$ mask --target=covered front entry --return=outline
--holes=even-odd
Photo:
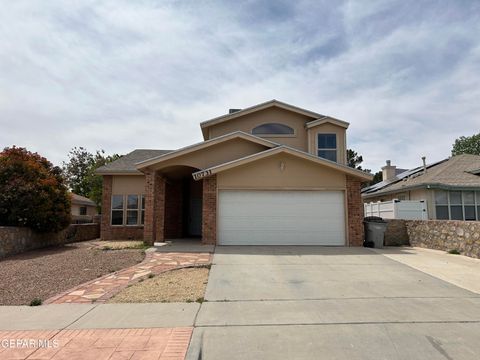
[[[189,238],[196,237],[200,238],[202,234],[202,181],[194,181],[191,175],[192,169],[187,167],[176,167],[164,169],[163,174],[166,183],[165,190],[165,210],[164,208],[165,223],[164,228],[165,230],[164,239]]]
[[[283,191],[219,190],[218,223],[218,245],[315,245],[342,246],[346,245],[345,226],[344,191]]]

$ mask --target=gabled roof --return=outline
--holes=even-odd
[[[273,142],[247,133],[240,131],[235,132],[231,133],[214,138],[210,140],[204,141],[161,155],[144,160],[137,163],[136,166],[137,169],[141,169],[157,163],[165,161],[176,157],[194,152],[207,147],[234,139],[242,139],[265,146],[269,148],[275,147],[279,145]]]
[[[119,175],[123,174],[127,175],[131,174],[135,175],[136,174],[143,174],[139,171],[138,171],[135,165],[136,163],[171,152],[171,150],[163,150],[141,149],[137,149],[112,162],[100,167],[96,170],[96,174],[103,175]]]
[[[274,99],[269,101],[253,106],[228,114],[227,114],[205,121],[200,124],[204,138],[207,138],[207,133],[206,129],[213,125],[217,124],[237,118],[254,112],[272,107],[277,107],[307,116],[313,119],[324,118],[325,116],[321,114],[314,112],[289,104]]]
[[[362,196],[365,198],[417,188],[426,187],[444,189],[480,189],[480,176],[475,174],[476,170],[480,169],[480,156],[476,155],[461,154],[426,166],[426,172],[423,166],[418,167],[401,173],[391,180],[381,182],[366,188],[362,190]]]
[[[306,128],[310,128],[326,123],[330,123],[344,128],[347,129],[349,125],[349,123],[344,121],[327,116],[323,117],[309,122],[305,124]]]
[[[81,205],[92,206],[96,206],[96,203],[90,199],[88,198],[74,193],[70,193],[72,198],[72,204]]]
[[[229,169],[252,162],[281,153],[285,153],[318,164],[334,169],[366,181],[373,179],[373,175],[329,160],[324,159],[308,153],[283,145],[251,155],[225,163],[211,167],[207,169],[196,172],[192,174],[195,180],[198,180]]]

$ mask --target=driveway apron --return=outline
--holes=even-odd
[[[225,247],[217,246],[205,298],[195,322],[195,327],[187,359],[253,359],[315,359],[319,358],[352,359],[371,359],[375,358],[398,359],[426,358],[431,359],[478,359],[480,355],[480,296],[390,259],[383,255],[364,248],[304,247],[285,246],[281,247]]]

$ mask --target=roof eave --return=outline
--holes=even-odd
[[[206,169],[193,173],[192,176],[196,180],[213,175],[222,171],[225,171],[234,167],[239,166],[283,152],[295,156],[326,166],[330,168],[344,172],[344,173],[361,179],[364,181],[370,181],[373,179],[373,175],[340,164],[334,163],[324,159],[319,158],[313,155],[283,145],[258,153],[254,154]]]
[[[230,114],[225,114],[199,123],[205,138],[206,134],[205,129],[216,124],[239,117],[246,115],[253,112],[267,108],[271,106],[276,106],[308,116],[312,117],[313,119],[323,117],[324,115],[305,109],[273,99],[269,101],[259,104],[241,110]]]
[[[407,191],[424,188],[434,190],[436,189],[441,190],[476,190],[480,189],[480,184],[479,186],[459,185],[452,185],[437,183],[424,183],[422,184],[418,184],[406,186],[402,188],[398,189],[394,189],[385,191],[379,191],[371,193],[362,193],[362,197],[366,199],[374,197]]]
[[[320,118],[312,121],[305,124],[305,126],[307,129],[324,124],[325,123],[329,123],[348,129],[348,128],[350,124],[348,122],[327,116]]]
[[[234,139],[239,138],[269,147],[275,147],[279,145],[274,142],[240,131],[236,131],[215,138],[197,143],[159,156],[140,162],[135,164],[138,170],[142,169],[160,162],[180,156],[185,155],[198,150],[209,147],[209,146]]]
[[[143,173],[141,171],[137,170],[112,170],[110,171],[107,170],[103,171],[95,171],[95,174],[98,175],[104,176],[107,175],[143,175]]]

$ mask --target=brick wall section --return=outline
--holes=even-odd
[[[144,226],[111,226],[109,232],[111,240],[143,240],[144,234]]]
[[[348,215],[348,246],[362,246],[364,238],[363,215],[364,210],[363,203],[361,196],[361,181],[347,175],[346,180],[347,211]]]
[[[155,231],[155,235],[154,239],[158,242],[163,242],[165,239],[165,201],[166,183],[166,179],[161,175],[157,173],[155,177],[154,201],[155,225],[154,224]]]
[[[408,220],[405,221],[410,242],[411,245],[421,247],[447,251],[452,250],[458,250],[461,254],[476,258],[480,258],[480,222],[476,221],[433,220]]]
[[[145,208],[144,231],[143,238],[145,243],[152,245],[155,242],[160,242],[164,241],[164,226],[165,204],[165,178],[155,171],[147,170],[145,173]]]
[[[165,238],[168,239],[181,238],[183,234],[183,219],[182,196],[183,184],[181,180],[177,180],[179,181],[166,182],[165,203]]]
[[[216,234],[217,226],[216,222],[217,214],[217,186],[216,175],[214,175],[203,179],[203,187],[202,210],[202,244],[216,244]]]
[[[100,236],[102,240],[111,240],[113,239],[111,231],[111,202],[112,190],[113,176],[107,175],[109,176],[103,176],[102,206],[101,227],[101,232]]]
[[[145,174],[145,203],[144,226],[144,231],[143,236],[144,242],[149,244],[153,244],[154,240],[154,207],[153,209],[154,201],[154,190],[155,172],[148,170],[144,172]]]
[[[143,240],[143,226],[111,226],[111,202],[112,190],[113,176],[107,175],[103,177],[102,207],[102,212],[100,224],[101,224],[100,238],[103,240]]]

